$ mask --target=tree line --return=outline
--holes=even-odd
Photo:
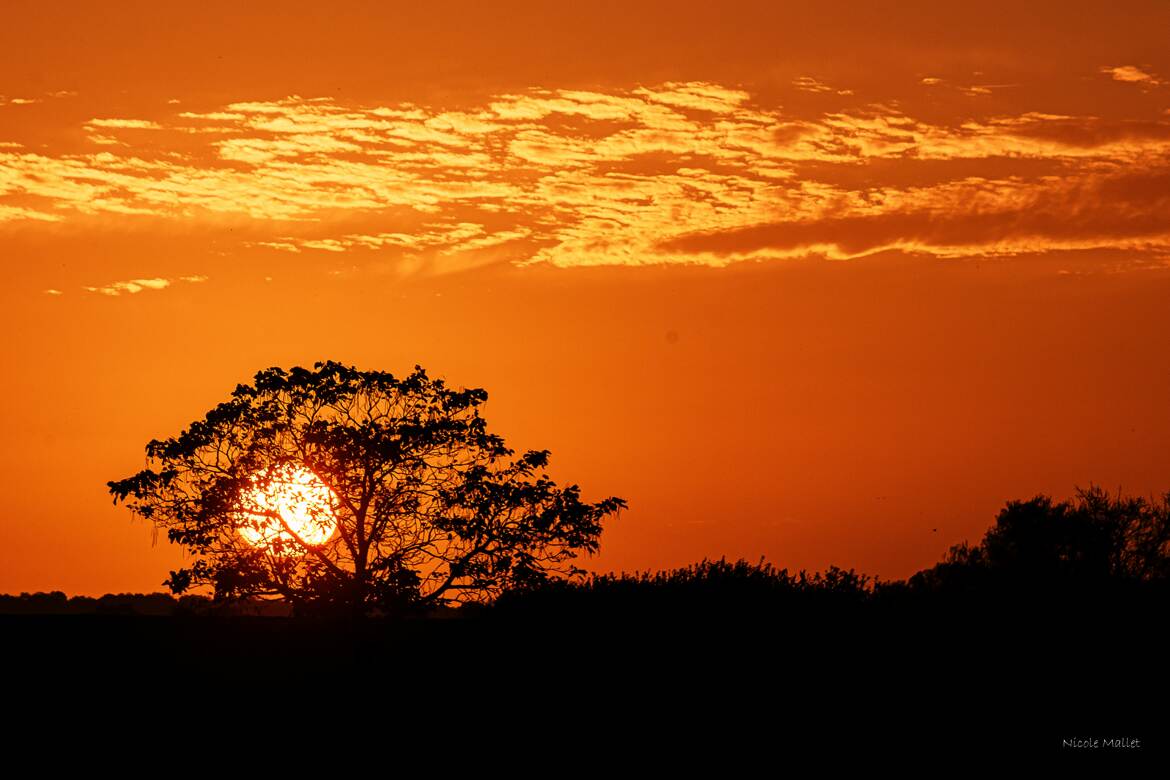
[[[613,573],[513,585],[485,604],[469,605],[466,615],[569,614],[642,614],[795,611],[979,604],[1018,605],[1039,600],[1147,601],[1164,599],[1170,587],[1170,493],[1156,499],[1114,494],[1094,485],[1061,502],[1043,495],[1007,503],[979,542],[956,544],[938,563],[904,580],[887,580],[833,566],[822,572],[779,570],[768,562],[705,560],[690,566],[657,572]],[[260,599],[219,603],[203,595],[121,594],[92,599],[55,592],[0,597],[0,613],[119,614],[164,615],[189,614],[242,615],[289,615],[292,605]],[[437,614],[435,608],[414,614]]]

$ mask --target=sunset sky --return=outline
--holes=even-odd
[[[724,556],[812,570],[835,564],[892,579],[932,564],[954,543],[978,540],[1005,501],[1042,492],[1065,498],[1089,483],[1145,495],[1170,491],[1170,3],[1047,3],[648,3],[52,3],[9,0],[0,25],[0,242],[4,377],[0,390],[0,592],[59,590],[74,594],[156,590],[182,554],[110,501],[105,483],[142,469],[146,441],[176,434],[261,369],[330,359],[405,374],[417,363],[453,384],[487,388],[486,421],[514,447],[552,450],[551,475],[592,500],[615,494],[630,502],[585,567],[598,571],[655,569]]]

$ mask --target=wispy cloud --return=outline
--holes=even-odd
[[[0,143],[0,221],[34,223],[95,215],[192,221],[226,215],[256,220],[251,246],[284,252],[377,253],[404,259],[486,253],[518,263],[564,266],[681,263],[713,265],[806,254],[845,258],[891,249],[944,256],[1043,252],[1090,246],[1164,252],[1170,245],[1170,226],[1162,215],[1170,172],[1170,116],[1124,119],[1036,112],[996,113],[987,99],[954,123],[918,117],[898,104],[863,102],[809,76],[799,76],[794,86],[824,96],[816,113],[790,114],[738,87],[692,82],[602,91],[536,89],[492,97],[480,105],[434,108],[408,104],[355,106],[328,99],[299,97],[176,110],[150,118],[104,118],[85,123],[100,151],[59,153]],[[163,288],[173,280],[136,279],[89,288],[105,296]],[[952,85],[935,75],[921,81],[978,96],[1008,84]]]
[[[64,219],[61,215],[39,211],[34,209],[0,203],[0,223],[10,220],[15,221],[26,220],[31,221],[54,222],[59,222]]]
[[[408,233],[348,234],[336,238],[308,239],[293,237],[282,237],[275,241],[256,242],[257,245],[279,250],[298,253],[306,249],[341,253],[354,249],[381,249],[387,247],[398,247],[415,250],[434,249],[446,254],[483,249],[522,239],[531,235],[531,230],[527,228],[489,232],[484,225],[464,222],[451,225],[438,224],[426,226],[430,229]]]
[[[1011,88],[1019,86],[1018,84],[1004,83],[997,84],[961,83],[950,82],[942,78],[933,76],[921,77],[919,84],[930,87],[941,87],[954,90],[969,97],[981,97],[993,95],[995,90]]]
[[[813,252],[835,259],[849,259],[889,250],[920,252],[942,257],[1015,255],[1060,250],[1123,248],[1139,250],[1170,248],[1170,173],[1150,174],[1131,172],[1120,174],[1097,174],[1074,180],[1053,179],[1039,185],[1009,180],[968,179],[937,188],[886,191],[874,205],[810,219],[782,220],[740,229],[694,234],[670,240],[664,250],[708,254],[716,258],[802,255]]]
[[[854,91],[847,89],[837,89],[810,76],[799,76],[791,82],[799,90],[814,93],[843,95],[842,96],[852,95]]]
[[[0,107],[9,106],[18,106],[31,105],[45,102],[44,97],[57,99],[73,97],[77,96],[78,92],[70,90],[57,90],[59,91],[45,92],[42,96],[34,97],[30,97],[10,96],[0,95]]]
[[[151,129],[153,130],[162,129],[162,125],[152,121],[133,119],[111,118],[104,119],[100,118],[94,118],[85,123],[87,126],[92,127],[118,129]]]
[[[112,297],[136,294],[144,291],[161,290],[171,287],[174,280],[166,278],[139,278],[125,281],[116,281],[100,286],[88,286],[82,288],[86,291]],[[200,275],[178,277],[178,281],[189,283],[198,283],[207,281],[208,277]]]
[[[1139,67],[1131,65],[1123,66],[1106,66],[1101,68],[1101,72],[1110,75],[1116,81],[1138,84],[1148,86],[1157,86],[1165,83]]]

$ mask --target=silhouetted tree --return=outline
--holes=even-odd
[[[1109,587],[1164,580],[1170,576],[1170,493],[1153,502],[1141,497],[1115,496],[1094,485],[1067,501],[1055,502],[1048,496],[1009,502],[997,517],[995,525],[987,531],[979,545],[960,544],[952,548],[942,562],[909,578],[912,589],[946,592],[990,593],[995,591],[1017,593],[1075,589],[1102,592]]]
[[[572,563],[579,553],[597,551],[603,519],[626,505],[614,496],[595,503],[581,502],[577,485],[559,489],[544,473],[549,451],[528,451],[517,457],[499,436],[489,433],[478,409],[488,397],[483,389],[451,389],[418,367],[405,379],[325,361],[312,368],[268,369],[175,437],[147,444],[148,468],[131,477],[107,483],[116,503],[124,500],[134,512],[167,530],[168,539],[194,554],[190,565],[172,573],[166,584],[177,594],[196,586],[210,586],[218,600],[258,596],[286,598],[302,613],[341,611],[357,614],[491,599],[505,589],[581,573]]]

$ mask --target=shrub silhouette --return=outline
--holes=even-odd
[[[1170,493],[1157,500],[1113,495],[1094,485],[1067,501],[1055,502],[1047,495],[1008,503],[978,545],[961,544],[952,548],[941,563],[910,578],[909,587],[917,591],[978,594],[1040,594],[1058,591],[1101,593],[1110,590],[1133,588],[1141,583],[1164,582],[1170,574]]]
[[[583,612],[629,615],[665,615],[682,612],[702,615],[760,613],[776,609],[852,607],[866,603],[872,598],[876,581],[865,575],[831,566],[826,572],[792,574],[786,569],[778,569],[762,560],[754,565],[742,559],[732,563],[722,558],[668,571],[595,575],[578,581],[550,583],[511,590],[501,595],[494,606],[501,612],[540,611],[551,615],[561,611],[571,616]]]

